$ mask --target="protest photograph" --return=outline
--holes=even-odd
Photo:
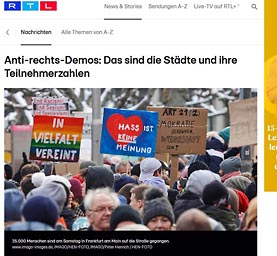
[[[257,88],[4,88],[4,221],[5,253],[9,255],[39,255],[58,251],[80,255],[90,252],[96,255],[114,253],[133,255],[144,253],[151,256],[156,252],[180,250],[213,253],[210,248],[241,242],[246,246],[240,245],[237,249],[245,255],[250,252],[257,253],[257,187],[258,179],[257,164],[258,160],[257,141]]]

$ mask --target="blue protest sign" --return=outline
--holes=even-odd
[[[119,155],[154,157],[156,149],[156,140],[158,117],[158,112],[135,110],[129,110],[109,108],[104,108],[104,112],[102,129],[100,149],[100,153]]]

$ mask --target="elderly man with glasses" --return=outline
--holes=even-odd
[[[120,204],[117,193],[116,193],[108,187],[100,188],[93,190],[88,190],[84,200],[84,204],[86,212],[86,216],[90,224],[88,231],[106,231],[110,230],[110,219],[112,211]]]

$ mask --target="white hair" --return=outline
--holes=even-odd
[[[115,192],[109,187],[101,187],[103,188],[99,188],[92,190],[88,190],[85,196],[84,201],[84,206],[86,210],[92,209],[91,208],[93,203],[96,196],[102,194],[106,195],[111,198],[115,205],[115,207],[116,207],[120,205],[120,201],[118,197],[118,194]]]

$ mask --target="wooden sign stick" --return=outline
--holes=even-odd
[[[171,162],[170,179],[170,187],[172,188],[175,181],[176,180],[178,179],[178,167],[179,155],[172,155],[171,158]]]

